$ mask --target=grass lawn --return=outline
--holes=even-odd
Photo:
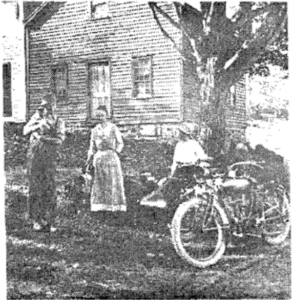
[[[228,248],[222,260],[214,266],[206,269],[197,269],[183,262],[175,253],[166,224],[152,217],[141,220],[136,227],[123,224],[123,218],[118,215],[109,215],[107,219],[102,218],[97,214],[91,214],[87,208],[77,216],[64,213],[58,217],[59,231],[53,234],[32,232],[26,224],[24,217],[26,209],[27,181],[25,173],[20,170],[10,169],[6,174],[6,192],[7,268],[7,293],[9,299],[56,299],[149,298],[210,298],[224,299],[231,298],[250,298],[291,299],[291,274],[290,239],[281,245],[271,246],[258,239],[239,240],[233,248]],[[79,169],[60,169],[58,176],[58,189],[75,174],[79,174]]]

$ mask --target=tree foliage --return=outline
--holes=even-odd
[[[172,42],[184,61],[194,66],[200,91],[199,98],[201,110],[201,126],[206,128],[209,133],[208,138],[211,143],[209,148],[216,152],[223,145],[225,132],[224,99],[222,95],[244,75],[251,70],[260,73],[266,71],[266,63],[272,61],[285,66],[285,58],[287,50],[287,3],[281,2],[240,2],[238,8],[229,19],[226,15],[226,2],[200,2],[200,8],[196,9],[187,3],[173,2],[175,14],[170,14],[164,6],[155,2],[148,2],[154,17],[163,35]],[[181,31],[183,38],[183,43],[177,43],[163,25],[163,19],[168,21],[171,25]]]
[[[288,71],[284,71],[278,67],[274,67],[270,66],[269,72],[269,76],[265,77],[258,75],[250,76],[247,90],[249,102],[248,108],[249,115],[252,119],[261,120],[265,120],[265,114],[272,115],[275,117],[286,120],[288,120],[289,113],[288,110],[290,94],[288,75]]]
[[[287,69],[287,52],[288,48],[287,25],[287,3],[283,2],[240,2],[238,8],[231,18],[227,18],[226,13],[226,2],[201,2],[201,10],[195,9],[188,4],[175,2],[173,4],[178,15],[174,18],[155,2],[148,2],[154,17],[165,36],[170,39],[170,36],[163,27],[160,20],[162,18],[166,18],[172,25],[181,30],[190,45],[191,56],[180,51],[181,55],[184,59],[191,59],[196,65],[199,76],[203,76],[203,72],[208,68],[208,64],[214,65],[215,73],[215,79],[222,83],[227,87],[233,84],[252,67],[266,63],[273,63],[281,66]],[[181,48],[178,44],[177,49]],[[213,63],[210,62],[212,58]]]

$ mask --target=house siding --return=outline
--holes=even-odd
[[[236,94],[235,99],[236,97],[236,102],[235,106],[230,106],[229,100],[228,102],[227,100],[226,111],[226,121],[227,129],[230,131],[239,131],[243,133],[245,132],[247,119],[246,118],[246,77],[244,76],[237,82],[235,86]]]
[[[24,27],[22,21],[22,12],[21,5],[17,6],[19,1],[10,1],[1,4],[2,16],[2,24],[6,24],[1,28],[2,56],[2,64],[7,63],[11,63],[11,93],[12,113],[12,117],[4,117],[4,121],[13,122],[24,122],[26,118],[26,108],[25,85],[25,65],[24,42]],[[16,14],[17,8],[19,12],[18,19]]]
[[[87,109],[89,100],[88,91],[88,65],[91,61],[110,60],[112,117],[117,124],[157,123],[176,122],[181,121],[181,101],[182,97],[181,82],[181,63],[179,55],[169,40],[165,39],[154,19],[150,8],[147,3],[125,2],[109,2],[110,17],[102,19],[91,19],[89,12],[89,1],[68,2],[57,11],[41,28],[30,31],[29,58],[29,85],[30,113],[32,114],[41,98],[46,92],[50,91],[50,72],[51,66],[60,63],[66,63],[68,67],[68,99],[58,101],[57,106],[59,115],[64,118],[68,127],[81,127],[85,126],[88,113]],[[132,72],[131,67],[132,57],[152,55],[153,89],[153,97],[145,99],[133,99],[132,94]],[[179,45],[181,41],[181,33],[166,21],[162,19],[161,22]],[[165,3],[158,3],[172,16],[176,18],[173,6]]]

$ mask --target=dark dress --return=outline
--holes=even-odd
[[[42,141],[38,138],[38,134],[44,134],[44,132],[32,132],[30,139],[30,144],[28,152],[28,160],[27,171],[29,183],[28,212],[28,217],[38,223],[52,224],[54,222],[56,211],[56,184],[55,180],[56,172],[56,161],[58,148],[59,146]],[[49,137],[64,139],[64,122],[59,118],[54,119],[52,117],[49,121],[51,126],[45,134]],[[27,125],[27,127],[32,126],[37,122],[43,119],[36,113],[31,119]]]

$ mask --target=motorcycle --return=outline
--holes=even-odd
[[[262,238],[268,243],[274,245],[282,243],[289,236],[290,228],[290,205],[287,191],[284,187],[273,182],[261,182],[253,173],[260,175],[263,171],[263,167],[258,163],[250,161],[235,163],[228,167],[226,172],[220,173],[207,162],[201,162],[200,166],[203,170],[200,176],[196,176],[196,184],[184,192],[181,203],[176,209],[173,216],[170,229],[173,243],[176,251],[184,260],[196,267],[203,268],[216,264],[224,254],[227,244],[232,241],[233,237],[242,238],[246,236],[254,236]]]
[[[225,172],[213,167],[210,161],[200,161],[195,165],[190,167],[193,171],[191,178],[171,178],[179,182],[175,201],[166,205],[156,206],[162,209],[169,219],[172,242],[178,255],[193,266],[200,268],[205,268],[215,264],[222,258],[228,244],[235,238],[243,238],[249,236],[261,237],[268,243],[273,245],[282,244],[290,234],[290,202],[288,193],[284,186],[273,181],[265,182],[263,166],[259,163],[251,161],[238,162],[229,166]],[[161,190],[169,178],[164,178],[158,181],[149,173],[144,173],[139,177],[125,176],[124,182],[129,218],[135,225],[139,214],[149,205],[149,199],[154,195],[161,195]],[[159,203],[163,203],[163,198]]]

